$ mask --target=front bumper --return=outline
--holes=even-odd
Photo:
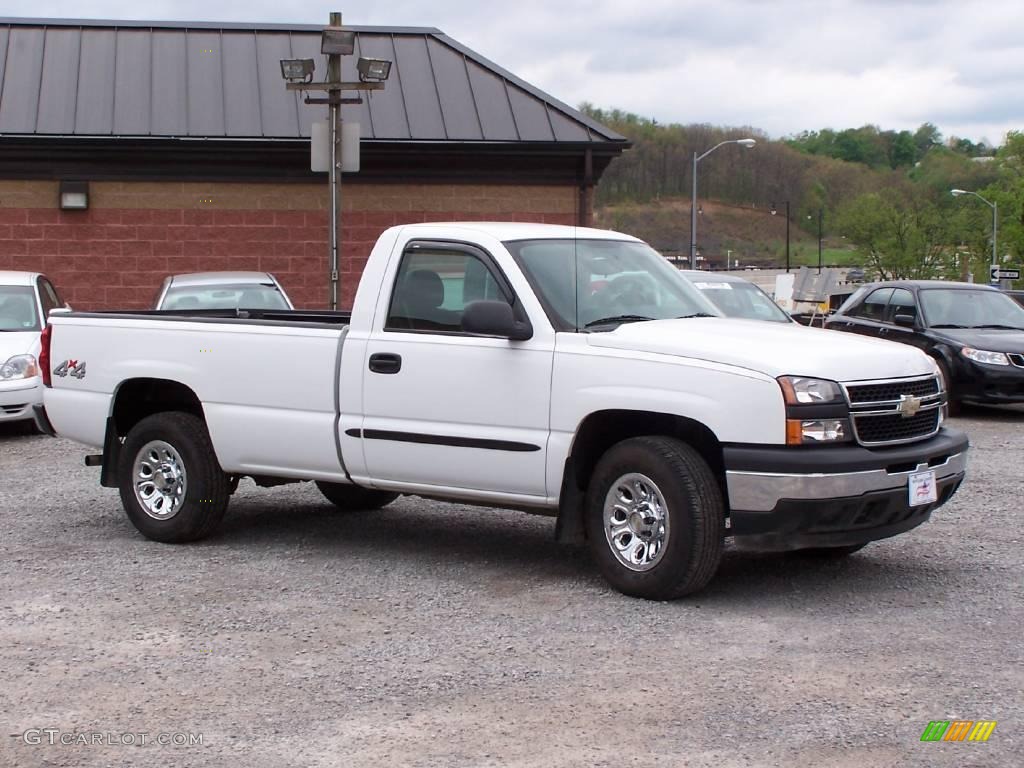
[[[1024,368],[1016,365],[1000,366],[981,364],[971,361],[961,360],[960,369],[954,376],[954,390],[959,399],[971,402],[993,404],[1007,404],[1024,403]]]
[[[33,413],[32,406],[42,402],[43,394],[43,386],[39,376],[28,379],[0,382],[0,423],[4,422],[33,419]]]
[[[965,475],[968,440],[962,432],[944,428],[934,437],[918,443],[880,449],[846,446],[795,448],[751,446],[725,446],[724,453],[730,508],[730,532],[738,548],[774,551],[858,544],[892,536],[920,525],[955,493]],[[937,501],[928,505],[910,506],[908,487],[910,474],[930,470],[935,471]]]

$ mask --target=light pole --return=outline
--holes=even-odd
[[[991,265],[993,268],[998,266],[997,261],[997,229],[998,223],[997,204],[986,199],[976,192],[959,189],[952,189],[951,193],[955,198],[964,195],[971,195],[978,198],[992,209],[993,216],[992,223],[992,258]]]
[[[748,138],[723,141],[699,155],[695,150],[693,154],[692,171],[691,227],[690,248],[690,270],[696,270],[697,226],[697,179],[698,163],[717,149],[727,144],[738,144],[747,148],[751,148],[756,144],[756,140]]]
[[[353,55],[355,48],[355,31],[342,27],[342,15],[338,12],[330,12],[329,25],[323,29],[321,36],[321,52],[328,59],[327,80],[323,82],[312,82],[316,62],[312,59],[284,59],[280,61],[282,77],[287,81],[286,90],[305,93],[305,104],[329,104],[329,133],[330,137],[329,160],[330,219],[328,245],[329,288],[328,301],[331,310],[337,310],[339,295],[339,267],[342,236],[341,228],[342,122],[341,105],[362,103],[362,97],[343,97],[342,91],[366,91],[381,90],[389,76],[392,64],[389,60],[360,57],[357,63],[359,82],[341,82],[341,56]],[[309,91],[327,91],[327,97],[312,97]]]
[[[785,206],[786,214],[786,273],[790,272],[790,202],[787,200],[782,202]],[[773,201],[771,204],[770,212],[772,216],[777,215],[778,211],[776,205]]]
[[[822,249],[823,227],[823,209],[819,207],[818,214],[818,273],[820,276],[822,269]],[[813,217],[809,213],[806,218],[809,220]]]

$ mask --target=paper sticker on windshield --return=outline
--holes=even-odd
[[[732,290],[731,284],[724,282],[696,282],[695,285],[699,290]]]

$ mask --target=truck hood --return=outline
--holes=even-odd
[[[725,318],[692,318],[688,319],[651,321],[622,324],[615,331],[589,334],[588,343],[594,347],[662,354],[721,363],[748,369],[772,376],[795,375],[842,381],[881,379],[927,375],[934,372],[934,364],[922,351],[908,345],[800,325]]]
[[[0,366],[12,356],[26,354],[38,356],[40,344],[40,332],[36,331],[24,332],[0,332]]]

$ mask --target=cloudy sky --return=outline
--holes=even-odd
[[[1024,129],[1024,0],[701,0],[593,0],[527,0],[493,3],[482,0],[412,0],[321,2],[310,0],[201,2],[197,0],[75,0],[0,0],[0,15],[70,18],[147,19],[325,23],[330,10],[341,10],[348,25],[434,26],[570,105],[586,101],[602,107],[617,107],[662,121],[758,127],[774,137],[825,127],[843,128],[872,123],[886,129],[914,129],[924,121],[935,123],[944,134],[1000,143],[1008,129]]]

